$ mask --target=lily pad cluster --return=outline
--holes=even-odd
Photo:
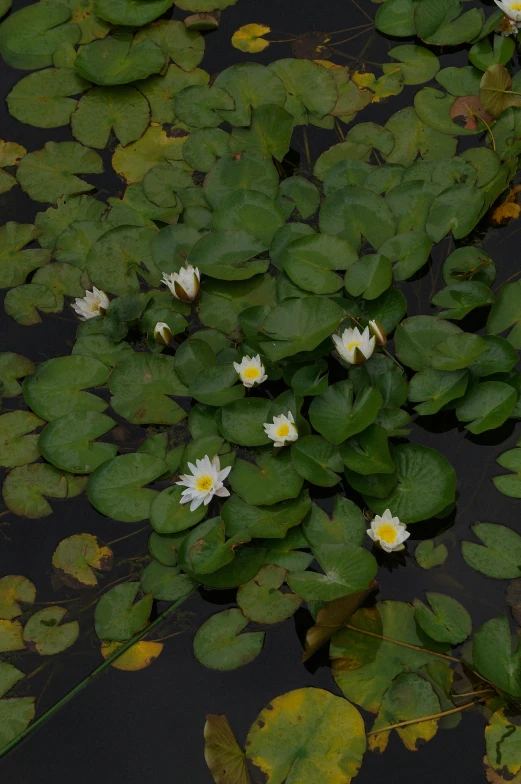
[[[0,143],[0,192],[19,187],[40,206],[32,225],[8,222],[0,228],[0,281],[7,315],[32,329],[50,314],[88,312],[72,303],[92,289],[104,297],[95,317],[79,321],[71,353],[37,363],[9,351],[0,354],[0,394],[10,409],[0,415],[0,466],[6,469],[2,497],[10,514],[35,520],[51,515],[55,504],[82,494],[109,523],[150,524],[149,552],[142,572],[102,594],[93,613],[101,656],[123,670],[142,669],[161,654],[162,642],[143,639],[159,602],[179,603],[198,588],[237,589],[235,606],[209,617],[194,636],[194,656],[203,666],[222,672],[246,665],[262,654],[266,633],[305,607],[311,616],[303,660],[329,643],[333,674],[344,697],[306,687],[275,698],[251,727],[244,754],[223,717],[208,717],[205,756],[216,782],[248,781],[247,760],[274,781],[352,781],[367,749],[383,752],[394,728],[409,750],[459,721],[462,695],[484,695],[491,719],[486,731],[488,767],[517,775],[521,757],[497,755],[517,731],[507,714],[521,694],[520,670],[506,617],[489,620],[474,632],[468,610],[450,596],[433,592],[411,603],[376,599],[378,567],[404,557],[369,547],[368,521],[389,512],[407,526],[453,514],[457,503],[457,473],[444,455],[410,437],[412,417],[452,416],[473,438],[521,417],[521,375],[516,368],[521,341],[520,282],[506,282],[495,296],[496,269],[476,230],[519,171],[521,123],[517,76],[510,75],[515,42],[495,32],[504,16],[449,0],[385,0],[375,14],[378,31],[415,42],[393,47],[379,75],[321,60],[287,57],[270,63],[240,62],[214,76],[201,68],[207,31],[231,2],[212,0],[44,0],[8,14],[0,25],[0,53],[9,66],[27,71],[6,97],[9,111],[18,121],[44,129],[70,125],[71,138],[30,152],[13,141]],[[59,605],[32,612],[37,589],[22,575],[0,577],[0,653],[29,649],[45,657],[75,644],[81,628]],[[506,526],[477,522],[462,550],[466,563],[488,577],[510,580],[510,605],[519,613],[521,537]],[[113,548],[89,533],[77,532],[57,543],[51,563],[57,580],[74,590],[96,589],[113,566]],[[4,698],[24,675],[7,660],[0,662],[0,747],[12,742],[34,717],[33,698]],[[186,476],[207,457],[223,473],[227,490],[204,504],[184,504]],[[442,282],[428,313],[408,315],[408,283],[435,266]],[[397,95],[409,85],[419,86],[411,106],[393,111],[384,126],[357,117],[368,105]],[[520,446],[497,459],[511,473],[493,480],[500,492],[521,498]],[[442,565],[449,554],[444,544],[429,539],[417,546],[415,560],[424,570]],[[262,52],[268,27],[248,24],[234,35],[234,45],[246,52]],[[470,43],[469,66],[442,68],[437,47]],[[96,188],[109,157],[123,191],[104,200]],[[281,417],[295,429],[291,442],[274,446],[269,425]],[[267,379],[247,385],[237,368],[255,356]],[[370,352],[341,346],[354,331],[373,336]],[[485,334],[464,327],[477,309],[488,310]],[[196,267],[197,288],[190,297],[174,283]],[[323,142],[322,153],[312,162],[307,140],[311,127]],[[121,426],[139,433],[139,446],[131,452],[121,438]],[[451,246],[442,265],[430,254],[445,239]],[[174,6],[192,14],[182,21],[163,17]],[[359,708],[375,716],[367,733]]]

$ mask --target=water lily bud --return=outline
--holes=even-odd
[[[372,335],[374,336],[376,344],[380,346],[385,346],[387,342],[387,335],[381,323],[375,320],[371,320],[369,323],[369,329]]]
[[[341,336],[333,335],[332,338],[336,349],[341,358],[350,364],[357,365],[361,364],[371,357],[374,351],[375,345],[375,337],[370,335],[368,326],[362,333],[356,326],[354,329],[346,328]]]
[[[85,292],[85,297],[81,298],[76,298],[72,306],[73,309],[83,321],[100,316],[104,316],[111,302],[105,292],[99,289],[94,286],[92,292],[88,291]]]
[[[163,273],[163,277],[162,282],[165,283],[175,298],[188,303],[192,302],[198,295],[200,288],[200,274],[198,269],[187,263],[186,267],[180,269],[178,273],[170,273],[172,274]]]
[[[171,343],[173,336],[172,332],[168,325],[164,322],[157,322],[154,328],[154,338],[157,343],[166,347]]]

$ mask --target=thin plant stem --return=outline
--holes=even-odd
[[[452,694],[452,698],[456,698],[470,697],[486,693],[494,694],[496,690],[491,687],[479,690],[466,693],[456,694],[457,693]]]
[[[333,42],[334,46],[336,46],[347,43],[368,32],[372,29],[372,28],[373,27],[368,25],[365,29],[360,31],[354,35],[348,38]]]
[[[459,664],[460,660],[458,658],[450,656],[449,655],[433,651],[401,641],[382,635],[359,628],[346,623],[345,627],[353,631],[369,636],[404,647],[432,655],[441,658],[455,662]]]
[[[377,735],[384,732],[388,732],[395,729],[407,726],[441,718],[457,713],[475,706],[477,702],[471,702],[462,706],[427,716],[400,722],[380,728],[376,730],[372,730],[366,734],[367,737]]]
[[[134,536],[146,530],[151,526],[147,525],[139,529],[128,534],[113,540],[107,543],[107,546],[111,546],[124,540]]]
[[[339,34],[341,34],[347,32],[351,32],[351,31],[360,29],[360,28],[369,26],[369,25],[368,21],[366,23],[352,27],[329,32],[328,33],[329,36],[333,36]],[[373,22],[371,22],[372,26]]]
[[[374,21],[371,17],[356,1],[357,0],[351,0],[351,1],[355,6],[366,18],[370,20],[371,24],[375,23],[374,22]]]
[[[305,126],[302,126],[303,131],[303,135],[304,147],[306,159],[308,165],[311,165],[311,158],[307,130]]]
[[[342,142],[345,141],[345,135],[341,126],[340,122],[336,116],[334,120],[335,126],[335,128],[340,138],[341,138]]]
[[[189,597],[187,595],[173,604],[164,611],[150,624],[135,635],[118,649],[64,696],[36,720],[29,727],[0,750],[0,759],[4,756],[49,719],[108,668],[121,656],[134,645],[146,636],[177,608],[177,607]]]

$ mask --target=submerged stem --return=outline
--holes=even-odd
[[[422,652],[458,663],[461,663],[458,658],[445,654],[433,651],[401,641],[393,639],[383,635],[358,628],[349,624],[345,624],[345,628],[388,642],[396,644],[404,647]]]
[[[188,598],[189,594],[171,605],[151,623],[135,635],[104,661],[100,665],[36,720],[29,727],[0,750],[0,759],[4,756],[41,725],[49,719],[98,676],[112,665],[115,661],[135,644],[146,636],[183,602]]]

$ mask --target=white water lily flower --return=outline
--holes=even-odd
[[[167,323],[163,322],[157,322],[154,328],[154,338],[157,343],[164,346],[168,346],[173,338],[173,334],[170,328]]]
[[[162,282],[166,284],[174,297],[185,302],[192,302],[198,295],[200,288],[200,273],[197,267],[187,264],[186,267],[181,268],[178,273],[170,273],[172,274],[163,273],[163,277]]]
[[[369,327],[366,327],[362,333],[356,326],[355,328],[346,328],[341,336],[335,335],[332,336],[335,346],[340,356],[346,361],[352,364],[360,364],[371,357],[375,348],[375,337],[370,335]]]
[[[282,447],[287,443],[295,442],[298,438],[298,429],[294,423],[294,419],[292,414],[289,410],[287,416],[283,414],[274,417],[272,424],[264,423],[264,429],[267,435],[274,443],[274,447]]]
[[[231,466],[221,469],[218,455],[211,460],[207,454],[202,459],[196,460],[196,465],[188,463],[191,474],[181,475],[177,485],[185,486],[180,503],[185,504],[190,503],[190,511],[195,511],[201,504],[208,505],[214,496],[225,497],[230,495],[229,491],[224,487],[223,483],[231,470]]]
[[[375,320],[371,320],[369,323],[369,327],[370,333],[374,336],[376,344],[380,346],[385,346],[387,342],[387,335],[381,323]]]
[[[245,387],[249,388],[262,383],[267,379],[264,366],[261,362],[260,355],[254,356],[256,357],[244,356],[241,363],[234,362],[234,367]]]
[[[516,23],[512,20],[505,16],[503,16],[497,30],[503,37],[513,36],[517,35],[519,31]]]
[[[495,0],[496,4],[505,15],[510,19],[517,23],[521,23],[521,4],[520,0]]]
[[[367,531],[368,536],[381,547],[385,551],[389,553],[395,551],[399,551],[404,549],[404,542],[410,537],[410,533],[406,529],[405,524],[401,523],[398,517],[393,517],[390,510],[387,508],[382,516],[376,515],[371,523],[371,527]]]
[[[73,310],[78,314],[81,320],[86,320],[100,316],[105,314],[111,302],[105,292],[93,286],[93,291],[85,291],[85,297],[81,298],[76,298],[72,306]]]

